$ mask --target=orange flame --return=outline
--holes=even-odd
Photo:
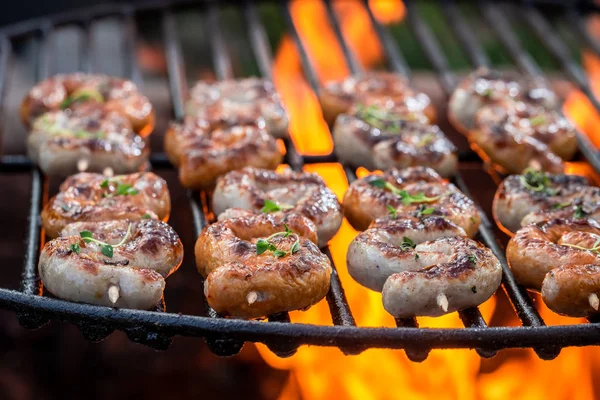
[[[291,371],[279,399],[318,398],[384,399],[417,398],[505,399],[510,397],[553,398],[590,398],[594,396],[593,377],[598,376],[600,354],[597,350],[572,348],[563,350],[559,358],[550,362],[541,362],[531,350],[508,350],[489,360],[483,360],[473,351],[462,350],[446,351],[432,351],[427,360],[419,364],[411,363],[403,351],[369,350],[357,356],[345,357],[338,349],[303,347],[292,357],[285,359],[278,358],[262,345],[257,345],[262,357],[273,367]],[[274,81],[291,116],[290,131],[297,149],[303,154],[328,154],[334,149],[330,133],[322,116],[317,97],[305,79],[297,50],[289,37],[284,37],[279,46],[274,63]],[[320,0],[302,0],[291,3],[292,17],[321,82],[346,76],[348,70],[327,18],[324,5]],[[380,294],[366,289],[355,282],[348,273],[345,265],[346,249],[357,233],[345,220],[341,229],[331,242],[332,255],[349,303],[358,326],[395,326],[393,318],[383,309]],[[370,68],[382,61],[382,52],[361,1],[338,1],[333,4],[340,19],[344,36],[362,64]],[[493,325],[518,325],[516,317],[501,292],[480,307],[483,317]],[[305,170],[319,173],[341,201],[348,184],[343,168],[338,164],[306,165]],[[374,14],[383,23],[402,20],[405,12],[403,3],[391,0],[369,0]],[[328,304],[324,300],[305,312],[290,313],[293,322],[332,325]],[[418,318],[422,327],[463,327],[455,313],[439,318]],[[541,314],[549,324],[565,324],[578,322],[557,315],[542,306]],[[571,163],[571,171],[584,171],[584,164]],[[360,177],[369,172],[361,167],[357,172]],[[555,385],[547,385],[550,376]]]

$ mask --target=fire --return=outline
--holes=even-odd
[[[295,355],[286,359],[278,358],[262,345],[257,345],[261,355],[272,367],[290,371],[289,377],[279,399],[318,398],[391,399],[400,398],[419,398],[504,399],[525,394],[533,398],[590,398],[594,396],[593,378],[598,375],[600,352],[594,349],[565,348],[556,360],[544,363],[530,350],[508,350],[489,360],[482,359],[472,350],[432,351],[426,361],[420,364],[410,362],[403,351],[369,350],[357,356],[346,357],[336,348],[301,347]],[[304,77],[298,53],[291,39],[284,36],[277,51],[274,63],[274,81],[291,116],[290,131],[297,149],[303,154],[328,154],[334,149],[330,133],[322,117],[317,97]],[[327,19],[323,3],[319,0],[302,0],[291,3],[292,16],[321,82],[346,76],[348,70]],[[358,326],[395,326],[393,318],[383,309],[380,294],[363,288],[350,277],[345,266],[346,249],[357,233],[345,220],[339,233],[331,240],[332,255]],[[382,62],[382,52],[361,1],[340,1],[334,3],[345,36],[361,63],[368,68]],[[503,295],[499,293],[480,307],[483,317],[492,325],[518,325],[517,318]],[[343,168],[338,164],[306,165],[305,170],[319,173],[341,200],[348,184]],[[307,311],[291,313],[292,322],[332,325],[328,304],[324,300]],[[404,16],[404,7],[400,1],[384,0],[378,1],[370,0],[375,17],[383,22],[398,21]],[[463,327],[455,313],[441,318],[418,318],[421,327]],[[580,322],[558,316],[542,306],[541,314],[549,324],[566,324]],[[584,165],[573,163],[569,167],[574,171],[581,171]],[[363,176],[369,172],[361,167],[356,174]],[[550,376],[555,385],[547,385]]]

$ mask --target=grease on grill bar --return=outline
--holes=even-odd
[[[459,313],[466,329],[437,329],[419,328],[416,319],[397,320],[397,328],[357,328],[338,275],[334,269],[327,298],[334,326],[291,324],[287,312],[271,316],[268,323],[223,319],[207,306],[202,317],[166,313],[163,300],[154,311],[115,310],[42,297],[36,269],[40,244],[39,210],[48,192],[46,179],[22,156],[2,155],[0,172],[32,171],[31,202],[21,292],[0,288],[0,307],[16,311],[22,326],[37,328],[51,319],[65,320],[77,325],[87,339],[102,340],[116,329],[125,330],[130,340],[161,349],[167,348],[173,335],[203,336],[214,353],[222,355],[235,355],[246,341],[263,342],[279,356],[291,356],[301,344],[308,344],[338,347],[348,354],[358,353],[370,347],[403,348],[414,362],[425,359],[432,348],[475,348],[482,357],[492,357],[500,348],[531,347],[544,359],[556,358],[562,346],[600,344],[599,326],[587,324],[547,327],[524,289],[517,284],[506,263],[503,250],[496,241],[490,222],[481,209],[482,222],[478,237],[498,256],[503,268],[503,286],[524,328],[488,327],[479,310],[472,308]],[[40,81],[49,75],[51,35],[56,24],[75,23],[83,29],[82,51],[79,66],[84,70],[93,71],[90,25],[93,19],[111,15],[120,16],[125,36],[122,46],[126,76],[141,85],[141,75],[135,59],[136,39],[136,10],[157,9],[162,12],[162,25],[172,105],[176,119],[182,119],[187,89],[183,59],[177,37],[173,11],[153,3],[138,8],[103,6],[18,24],[0,31],[0,117],[5,94],[12,51],[11,41],[19,36],[36,35],[38,44],[35,80]],[[534,8],[527,8],[524,19],[597,108],[598,104],[583,72],[569,56],[559,37],[551,32],[545,17]],[[412,1],[406,1],[409,23],[420,45],[436,71],[446,95],[452,91],[457,81],[436,38],[420,16]],[[500,5],[483,2],[479,8],[518,66],[526,74],[540,74],[540,69],[530,55],[523,50]],[[478,42],[477,38],[453,1],[442,1],[444,13],[473,66],[490,65],[490,61]],[[262,75],[271,79],[272,52],[254,2],[243,3],[243,11],[253,52]],[[233,77],[233,70],[220,25],[218,5],[213,3],[202,11],[208,15],[215,73],[221,79]],[[410,76],[411,71],[387,29],[379,23],[365,0],[363,4],[384,50],[389,66],[393,71]],[[294,25],[288,2],[282,6],[282,16],[298,52],[308,82],[316,92],[320,84],[310,58]],[[327,15],[351,73],[362,72],[362,67],[346,42],[333,5],[326,0]],[[209,197],[189,190],[188,195],[196,235],[207,225]],[[336,162],[335,156],[301,156],[290,141],[286,141],[286,163],[300,171],[305,163]],[[599,173],[600,161],[588,138],[579,133],[579,150]],[[581,14],[570,7],[566,15],[586,42],[595,43],[581,27]],[[150,160],[155,168],[169,167],[164,154],[154,154]],[[468,196],[469,189],[459,174],[454,182]],[[354,171],[344,166],[349,181],[356,179]],[[460,159],[475,159],[471,152]]]

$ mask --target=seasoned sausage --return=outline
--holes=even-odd
[[[392,73],[378,71],[380,72],[369,72],[355,76],[351,76],[341,80],[326,82],[319,94],[319,98],[323,111],[324,118],[331,127],[339,114],[345,113],[353,106],[358,103],[369,104],[374,100],[379,101],[402,108],[409,112],[424,115],[430,122],[434,123],[436,119],[436,114],[429,98],[426,94],[418,92],[410,88],[408,81],[400,75]]]
[[[493,208],[494,218],[501,227],[510,232],[515,232],[523,226],[530,224],[558,218],[592,218],[600,221],[600,188],[590,186],[586,178],[572,175],[555,175],[532,170],[527,170],[524,174],[509,176],[500,184],[494,197]]]
[[[206,190],[214,188],[218,177],[230,171],[249,166],[268,169],[275,169],[283,158],[276,141],[261,125],[242,125],[220,128],[212,130],[201,121],[188,118],[183,124],[173,123],[165,138],[165,147],[172,162],[179,167],[179,179],[184,187]]]
[[[48,175],[64,177],[82,170],[90,172],[101,172],[110,167],[115,173],[129,173],[138,171],[146,166],[150,150],[144,139],[137,135],[133,130],[130,122],[120,114],[95,104],[84,104],[73,110],[49,111],[34,120],[27,140],[29,157]]]
[[[336,154],[341,162],[355,166],[362,166],[368,169],[378,169],[401,168],[420,165],[433,168],[443,176],[453,176],[456,170],[457,162],[456,148],[436,125],[429,125],[428,120],[414,113],[396,110],[377,103],[366,105],[358,103],[346,114],[341,114],[337,117],[333,130]]]
[[[47,112],[70,109],[74,110],[83,104],[92,102],[99,103],[108,112],[113,111],[128,119],[132,126],[134,131],[143,136],[150,134],[154,126],[155,117],[152,105],[146,97],[140,94],[133,82],[119,78],[95,74],[74,73],[57,75],[40,82],[33,87],[22,102],[21,115],[23,122],[28,126],[38,117]]]
[[[39,268],[40,276],[47,290],[56,296],[67,300],[114,307],[148,309],[156,305],[163,295],[166,277],[175,271],[181,264],[183,257],[183,247],[176,233],[164,222],[152,220],[131,221],[130,220],[101,222],[80,222],[69,225],[61,232],[61,236],[46,243],[40,255]]]
[[[90,221],[94,222],[124,219],[138,220],[144,218],[167,220],[170,212],[170,198],[166,182],[152,172],[146,172],[127,175],[119,175],[109,178],[100,174],[82,173],[71,176],[61,184],[58,194],[52,198],[45,206],[42,212],[42,226],[48,236],[52,238],[57,237],[60,231],[70,223],[81,221]]]
[[[273,136],[279,138],[284,138],[288,136],[288,119],[286,111],[272,82],[268,80],[253,77],[244,79],[230,80],[225,80],[214,83],[197,82],[190,92],[190,98],[185,104],[186,114],[194,119],[207,120],[214,124],[230,126],[254,124],[260,119],[264,120],[266,131]]]
[[[297,214],[277,215],[264,214],[219,221],[205,228],[196,242],[195,250],[197,269],[205,279],[204,291],[209,305],[221,314],[245,318],[257,318],[281,312],[308,308],[323,298],[329,289],[330,275],[332,271],[330,261],[317,247],[316,228],[310,220]]]
[[[344,215],[356,230],[365,230],[375,219],[387,216],[391,209],[398,218],[405,217],[418,217],[430,215],[439,216],[446,218],[465,230],[467,236],[472,237],[477,231],[480,221],[480,216],[474,203],[453,185],[444,180],[433,169],[420,167],[414,167],[401,170],[391,169],[380,176],[372,175],[353,181],[344,197],[343,204]]]
[[[288,169],[280,173],[273,171],[248,167],[241,170],[233,171],[219,178],[213,197],[213,211],[217,216],[231,208],[240,208],[256,212],[279,213],[287,214],[292,213],[300,214],[311,220],[317,226],[318,245],[323,248],[341,226],[343,216],[340,203],[335,195],[325,184],[322,178],[314,173],[294,172]]]

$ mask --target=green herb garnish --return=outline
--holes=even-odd
[[[356,116],[371,126],[378,129],[383,130],[389,133],[397,134],[401,132],[403,122],[417,120],[417,117],[411,113],[407,114],[394,112],[375,105],[365,106],[361,104],[357,104],[356,109]]]
[[[131,234],[132,224],[129,224],[125,235],[121,241],[115,245],[111,245],[107,243],[94,238],[92,232],[86,230],[80,232],[80,236],[85,243],[95,243],[99,245],[101,249],[101,253],[107,257],[112,258],[114,253],[114,248],[120,247],[120,246],[124,245],[129,238]]]
[[[66,204],[62,204],[61,207],[63,211],[68,212],[70,210],[70,206]]]
[[[403,251],[408,251],[415,248],[417,246],[416,245],[413,240],[405,236],[404,235],[402,243],[400,245],[400,249]]]
[[[415,261],[419,259],[419,256],[416,252],[414,258]]]
[[[430,133],[424,135],[417,144],[418,147],[422,147],[426,146],[432,142],[436,137],[434,134]]]
[[[142,216],[142,219],[150,219],[152,218],[150,214],[146,213]]]
[[[397,211],[394,207],[390,205],[386,205],[386,206],[388,210],[389,215],[394,219],[398,218],[397,217]]]
[[[585,218],[590,214],[585,211],[584,212],[583,207],[582,205],[578,205],[575,210],[573,216],[576,218]]]
[[[70,247],[71,251],[75,252],[77,254],[81,253],[80,252],[80,247],[78,243],[74,243],[70,245]]]
[[[598,238],[591,248],[586,248],[581,246],[570,244],[564,244],[563,242],[563,245],[574,248],[582,250],[590,251],[596,253],[596,254],[600,254],[600,238]]]
[[[551,206],[552,210],[557,210],[562,209],[571,205],[571,202],[566,202],[562,203],[558,203]]]
[[[65,109],[69,107],[74,103],[77,102],[90,100],[94,100],[100,103],[104,103],[104,99],[102,95],[98,90],[87,88],[84,88],[77,90],[70,95],[61,102],[60,107],[61,109]]]
[[[382,179],[376,179],[369,182],[370,185],[378,188],[387,189],[400,197],[403,204],[408,205],[414,203],[424,203],[437,201],[441,196],[429,197],[425,196],[423,192],[420,192],[414,195],[410,195],[406,190],[402,190],[397,188],[390,183],[385,181]]]
[[[477,289],[476,286],[473,286],[471,289],[471,290],[473,293],[477,293]]]
[[[477,221],[476,218],[472,216],[471,215],[470,220],[474,225]]]
[[[492,96],[494,92],[493,93],[493,89],[489,88],[487,89],[486,89],[480,94],[483,96],[488,98]]]
[[[123,195],[135,195],[139,193],[139,191],[133,187],[133,185],[119,181],[118,179],[106,179],[100,183],[100,188],[106,188],[109,186],[109,182],[113,182],[117,184],[114,192],[110,193],[104,193],[102,197],[108,198]]]
[[[541,114],[543,115],[538,115],[534,117],[529,119],[530,126],[534,127],[542,124],[546,123],[547,120],[545,115]]]
[[[264,239],[258,239],[256,246],[256,254],[259,255],[264,253],[267,251],[271,251],[275,257],[279,258],[287,255],[296,253],[300,249],[300,245],[298,236],[296,234],[296,239],[290,249],[289,253],[278,248],[270,241],[274,238],[280,236],[287,237],[293,234],[293,233],[286,224],[284,224],[285,230],[284,232],[279,232],[275,233]]]
[[[551,187],[551,182],[547,175],[543,171],[539,171],[529,168],[525,170],[525,174],[520,176],[520,183],[526,188],[532,191],[545,194],[551,196],[556,195],[559,190]]]
[[[271,200],[266,200],[265,199],[263,209],[262,207],[261,212],[265,213],[269,213],[279,211],[288,210],[293,208],[294,206],[286,204],[281,204]]]
[[[426,215],[429,215],[435,212],[436,211],[435,208],[429,207],[426,208],[425,206],[421,204],[418,209],[417,212],[417,217],[419,217],[419,218]]]
[[[475,264],[478,260],[476,256],[477,255],[472,254],[467,256],[467,260],[472,263]]]

